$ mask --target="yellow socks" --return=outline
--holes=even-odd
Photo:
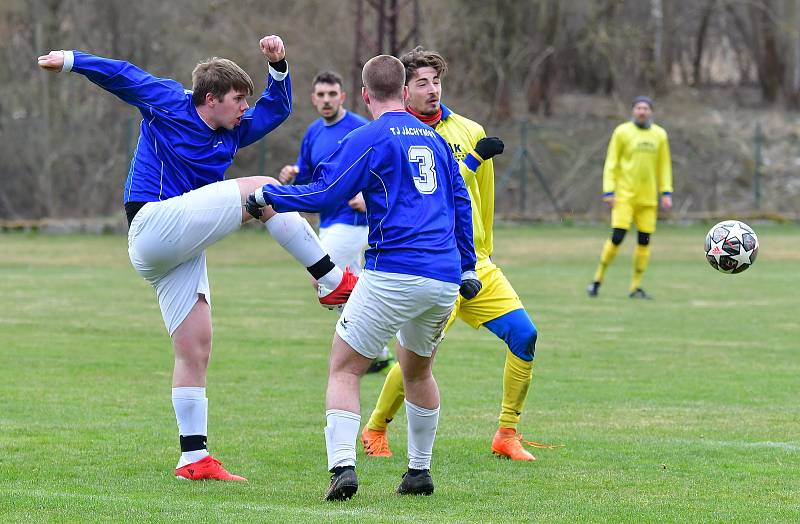
[[[503,396],[501,414],[499,420],[500,427],[516,429],[525,402],[532,377],[533,361],[526,361],[521,359],[507,350],[503,379]]]
[[[619,249],[618,245],[613,244],[610,239],[607,239],[603,248],[599,265],[595,274],[594,281],[598,282],[602,282],[607,268],[612,262],[616,256]]]
[[[402,372],[399,363],[395,363],[390,370],[387,375],[375,408],[372,413],[367,425],[368,429],[379,431],[385,431],[389,422],[393,419],[395,415],[402,405],[404,400],[404,389]]]
[[[649,245],[636,245],[633,257],[633,273],[630,290],[632,292],[641,287],[641,281],[648,264],[650,252]]]

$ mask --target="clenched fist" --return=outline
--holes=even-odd
[[[296,177],[299,172],[298,166],[294,165],[285,165],[280,171],[278,178],[279,182],[284,185],[292,183]]]
[[[64,51],[50,51],[47,55],[39,56],[38,59],[38,65],[45,70],[53,72],[58,72],[62,71],[64,64]]]
[[[261,39],[259,44],[262,52],[270,63],[277,62],[285,58],[285,50],[283,41],[279,36],[271,35]]]

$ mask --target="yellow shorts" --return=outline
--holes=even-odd
[[[450,328],[457,316],[476,330],[483,324],[510,312],[524,307],[521,301],[512,286],[499,267],[490,262],[476,270],[482,285],[482,289],[476,297],[468,301],[459,295],[452,314],[447,324],[446,329]]]
[[[636,228],[638,232],[647,233],[654,233],[656,228],[657,214],[657,206],[653,205],[636,205],[626,201],[616,201],[612,209],[611,220],[612,228],[622,229],[626,230],[630,229],[631,223],[635,222]]]

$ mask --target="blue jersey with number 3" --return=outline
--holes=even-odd
[[[365,198],[369,231],[369,248],[365,253],[365,269],[421,276],[447,282],[460,283],[461,272],[474,269],[476,260],[472,234],[471,203],[457,164],[447,144],[440,135],[403,110],[384,113],[376,120],[348,134],[334,153],[317,167],[317,180],[309,185],[295,186],[263,186],[263,197],[279,212],[293,211],[322,212],[351,198],[361,190]]]

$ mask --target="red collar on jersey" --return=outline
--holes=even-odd
[[[409,113],[417,118],[424,123],[432,127],[433,127],[441,120],[442,116],[442,110],[441,105],[436,113],[431,115],[424,115],[415,111],[410,107],[406,108]]]

